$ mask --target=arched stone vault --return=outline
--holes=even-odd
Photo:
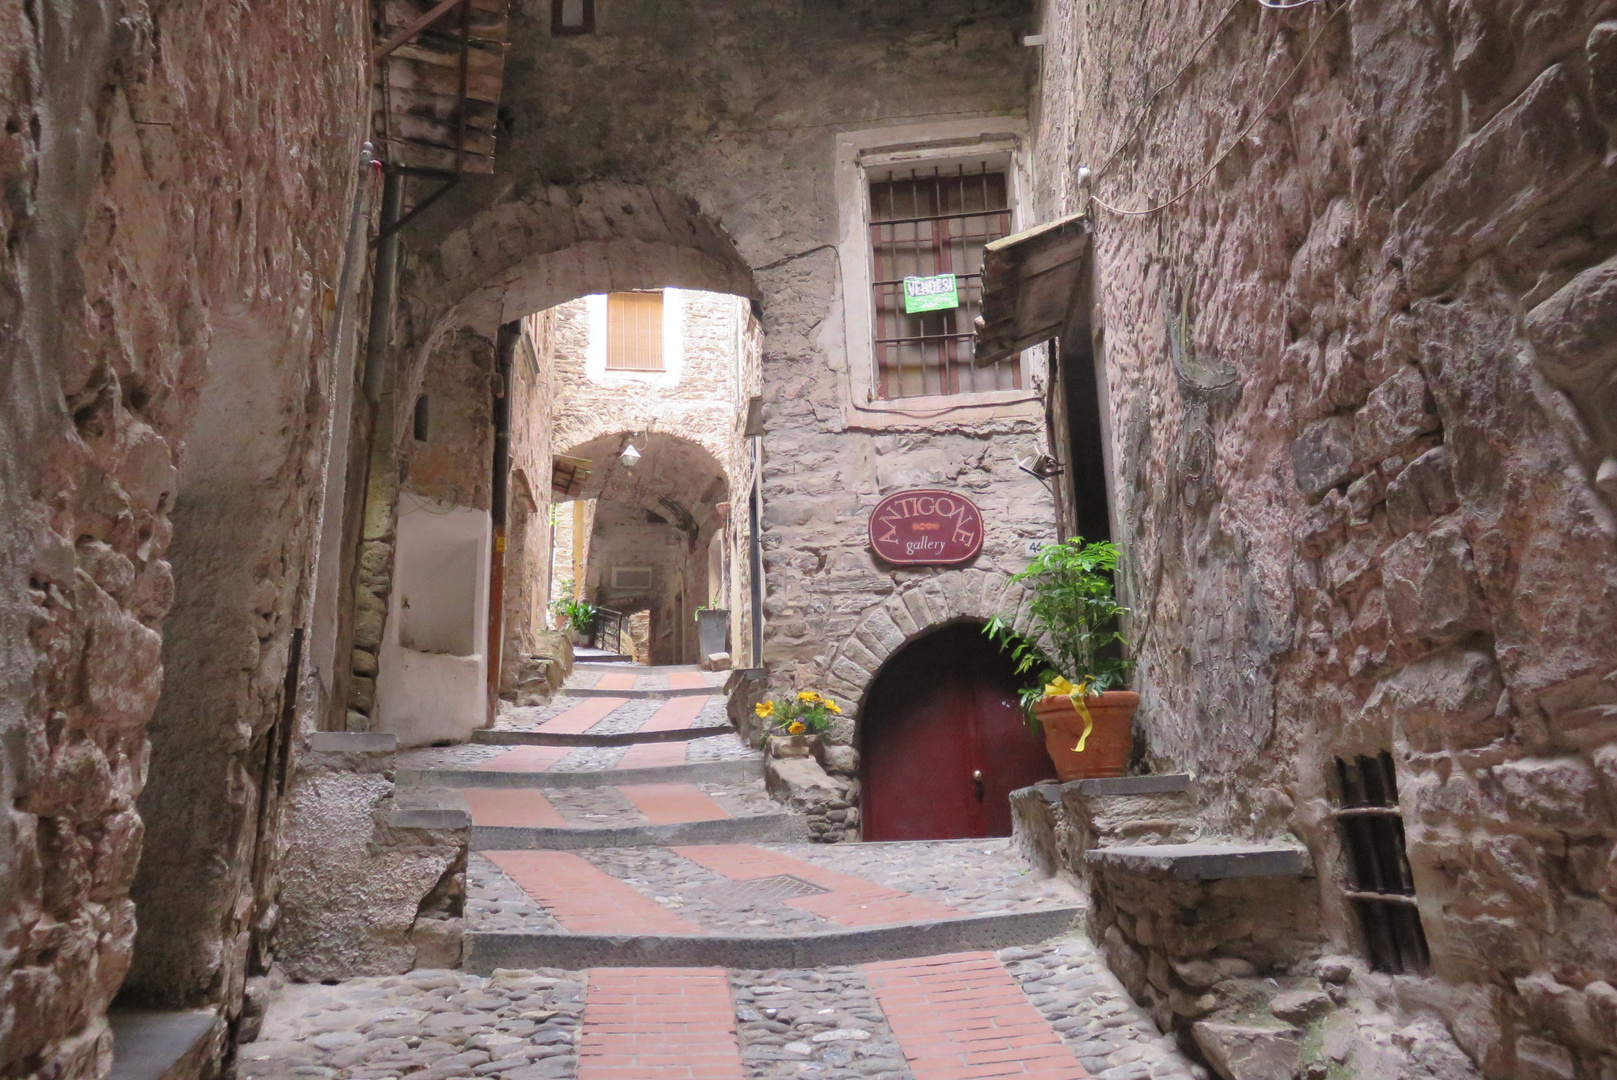
[[[1016,613],[1015,624],[1020,625],[1027,593],[1023,586],[1013,583],[1009,573],[971,569],[938,574],[908,582],[877,604],[866,610],[852,633],[829,658],[826,682],[820,689],[849,708],[831,729],[832,742],[852,744],[872,683],[888,659],[913,640],[953,622],[969,619],[987,620],[997,614]]]
[[[696,201],[661,188],[609,180],[570,187],[539,185],[490,204],[446,235],[436,249],[422,253],[417,270],[404,283],[403,293],[422,343],[456,325],[467,325],[491,335],[497,325],[591,293],[672,287],[730,293],[756,300],[759,295],[751,270],[723,228],[703,214]]]

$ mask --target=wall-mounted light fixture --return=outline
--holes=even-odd
[[[641,452],[631,441],[621,453],[620,462],[626,470],[632,470],[639,462],[642,456]]]
[[[1062,474],[1066,470],[1059,462],[1047,454],[1040,454],[1035,457],[1016,461],[1020,470],[1043,481]]]

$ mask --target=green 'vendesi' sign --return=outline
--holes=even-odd
[[[910,314],[932,311],[953,309],[959,306],[959,301],[956,274],[951,273],[932,276],[913,276],[903,279],[905,303],[905,313]]]

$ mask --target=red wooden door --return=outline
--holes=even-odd
[[[1011,817],[1008,796],[1012,790],[1055,776],[1041,738],[1025,726],[1015,698],[1020,681],[1009,659],[973,624],[956,624],[913,642],[891,658],[876,680],[861,716],[863,832],[866,840],[944,839],[1010,835]]]

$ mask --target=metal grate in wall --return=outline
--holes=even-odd
[[[1350,890],[1346,893],[1360,924],[1371,963],[1377,970],[1400,973],[1423,970],[1429,965],[1429,953],[1416,902],[1414,886],[1407,856],[1403,820],[1399,810],[1395,770],[1391,754],[1385,751],[1374,757],[1359,755],[1352,759],[1336,758],[1335,765],[1339,796],[1335,816],[1348,859]]]
[[[973,323],[981,308],[983,246],[1010,233],[1012,224],[1006,173],[983,162],[973,166],[893,169],[871,180],[869,192],[875,315],[874,338],[878,396],[885,399],[1019,389],[1023,381],[1016,363],[977,369],[973,364]],[[960,304],[956,308],[906,314],[904,278],[955,274]]]

